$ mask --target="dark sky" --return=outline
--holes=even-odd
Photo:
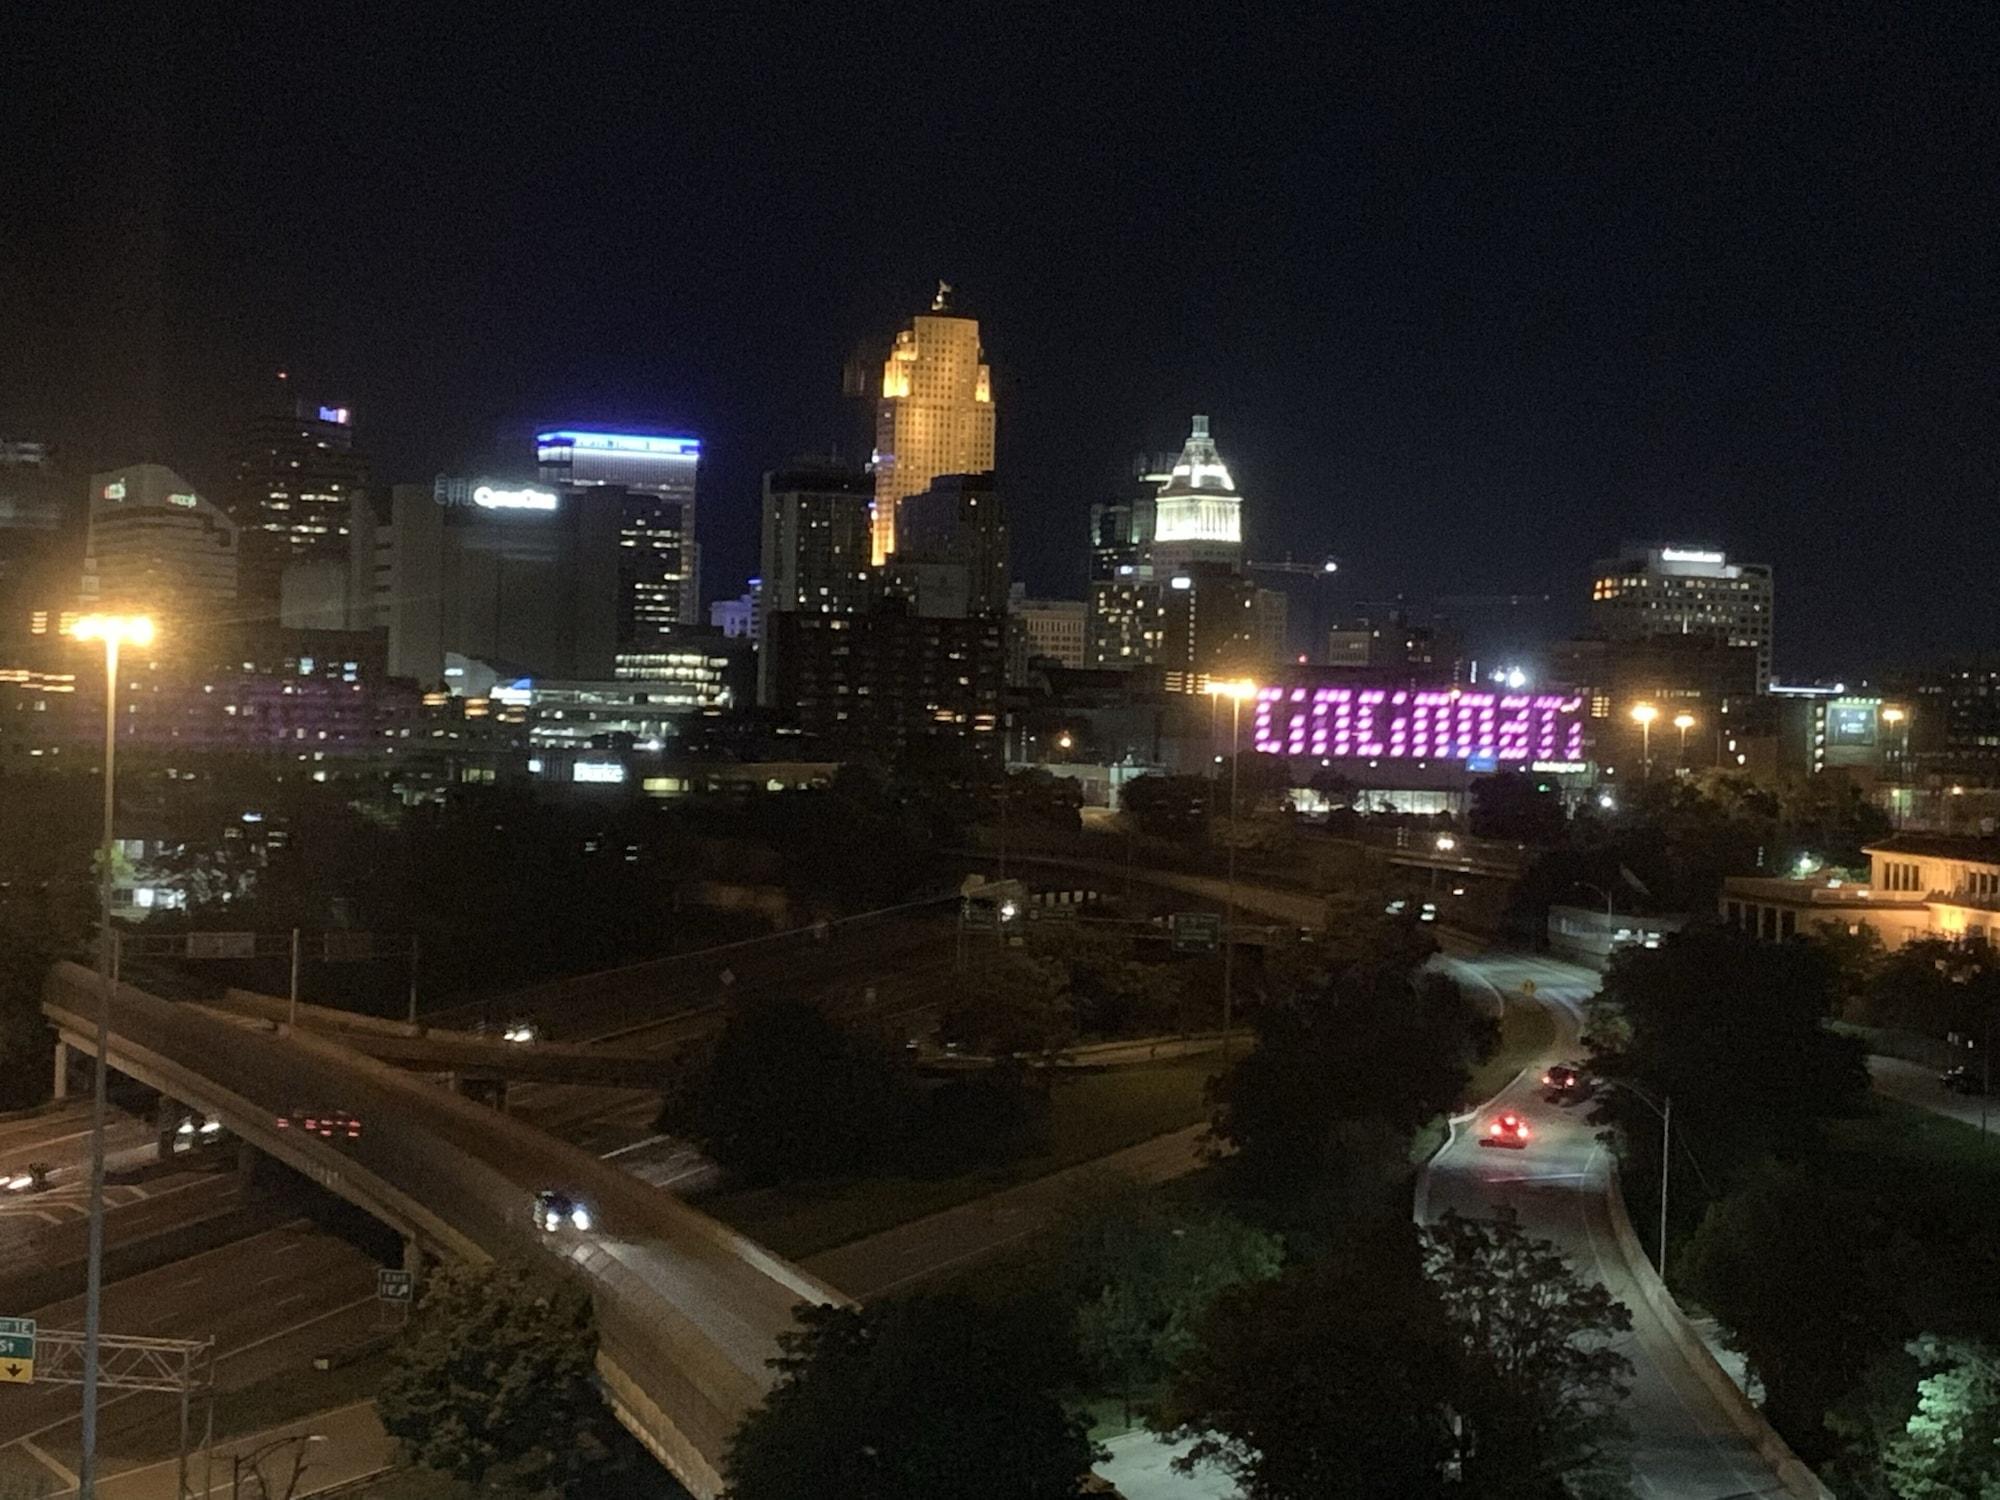
[[[1002,475],[1018,498],[1020,570],[1037,590],[1080,591],[1082,518],[1140,448],[1177,446],[1190,412],[1205,411],[1245,493],[1260,551],[1338,552],[1357,594],[1585,589],[1584,568],[1627,536],[1713,539],[1778,569],[1779,669],[1793,677],[2000,645],[2000,417],[1996,91],[2000,29],[1990,5],[1066,6],[864,7],[582,3],[529,8],[397,6],[41,7],[0,27],[0,435],[52,437],[106,463],[153,455],[216,487],[234,427],[273,369],[355,409],[385,479],[485,463],[545,419],[618,419],[686,427],[704,437],[706,592],[728,595],[753,568],[757,474],[791,454],[856,437],[840,370],[860,339],[887,336],[947,276],[979,317],[996,376]]]

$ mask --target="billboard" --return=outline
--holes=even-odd
[[[1456,688],[1378,687],[1343,684],[1299,684],[1261,688],[1253,716],[1254,746],[1260,753],[1321,758],[1444,760],[1504,768],[1542,761],[1579,762],[1584,759],[1585,707],[1581,695],[1482,691]]]

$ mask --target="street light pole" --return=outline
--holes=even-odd
[[[1243,701],[1257,692],[1256,685],[1247,679],[1229,682],[1210,682],[1206,690],[1211,698],[1212,713],[1219,712],[1218,698],[1227,694],[1232,700],[1232,738],[1230,764],[1229,844],[1226,857],[1226,912],[1223,939],[1224,973],[1222,1055],[1225,1066],[1231,1054],[1233,1039],[1233,931],[1236,919],[1236,875],[1240,750],[1240,714]]]
[[[1662,1142],[1660,1168],[1660,1192],[1656,1267],[1663,1280],[1666,1268],[1670,1168],[1672,1139],[1671,1130],[1672,1099],[1670,1093],[1665,1094],[1661,1103],[1656,1104],[1649,1095],[1631,1084],[1614,1079],[1603,1079],[1611,1086],[1627,1092],[1651,1109],[1662,1121]]]
[[[112,925],[117,685],[121,643],[148,644],[154,635],[150,618],[92,615],[78,620],[70,632],[75,639],[101,641],[105,651],[106,681],[102,825],[98,868],[99,978],[90,1138],[86,1283],[81,1404],[81,1448],[77,1475],[79,1500],[95,1500],[97,1459],[105,1191],[108,1048],[113,991],[116,981],[116,935]]]
[[[1651,704],[1642,703],[1634,706],[1631,712],[1632,719],[1639,724],[1642,732],[1642,779],[1650,780],[1650,725],[1658,714],[1658,709]]]
[[[1224,934],[1224,1006],[1222,1055],[1225,1067],[1231,1055],[1233,1036],[1233,979],[1234,927],[1236,920],[1236,870],[1238,834],[1238,772],[1240,760],[1240,712],[1242,697],[1239,692],[1232,695],[1232,724],[1230,796],[1230,835],[1227,859],[1227,909]]]

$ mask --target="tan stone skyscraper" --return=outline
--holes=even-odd
[[[989,368],[983,361],[978,323],[949,311],[951,286],[941,282],[930,312],[915,316],[910,327],[900,332],[884,368],[874,452],[875,496],[872,557],[878,565],[896,550],[896,507],[904,497],[924,491],[938,475],[987,472],[994,467],[995,423]]]

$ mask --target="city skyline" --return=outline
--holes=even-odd
[[[1254,19],[1212,41],[1205,70],[1176,69],[1171,16],[1143,32],[1078,17],[1054,60],[970,121],[950,80],[1017,55],[1020,38],[971,34],[893,129],[843,92],[854,43],[811,27],[760,40],[709,18],[569,48],[540,75],[550,98],[581,76],[632,106],[580,121],[531,95],[478,129],[417,80],[422,57],[465,79],[512,76],[527,56],[518,33],[341,45],[306,64],[272,25],[220,42],[200,24],[160,43],[189,81],[171,110],[140,86],[141,45],[95,61],[132,107],[71,127],[59,106],[80,38],[26,50],[27,221],[0,380],[0,431],[69,445],[100,470],[150,458],[224,494],[227,436],[274,367],[349,407],[384,480],[487,469],[565,419],[702,434],[706,595],[729,598],[755,566],[758,476],[803,450],[865,455],[868,422],[839,393],[854,347],[903,326],[942,276],[983,326],[1001,421],[996,463],[1020,503],[1021,574],[1036,593],[1079,594],[1087,507],[1114,494],[1129,454],[1177,443],[1187,411],[1212,412],[1263,520],[1252,555],[1339,553],[1357,597],[1572,589],[1624,537],[1702,538],[1771,563],[1788,583],[1779,672],[1801,676],[2000,647],[1985,596],[1995,435],[1977,335],[1992,290],[1977,269],[1987,210],[1971,187],[1991,119],[1971,111],[1993,36],[1952,18],[1865,34],[1850,17],[1701,16],[1682,25],[1636,11],[1581,20],[1326,18],[1293,29]],[[781,76],[824,129],[766,138],[739,102]],[[1926,80],[1922,91],[1865,88],[1865,67]],[[675,88],[641,87],[638,57],[673,73]],[[1165,232],[1192,200],[1200,233]],[[1227,130],[1200,103],[1237,100]],[[960,149],[978,171],[935,170]]]

